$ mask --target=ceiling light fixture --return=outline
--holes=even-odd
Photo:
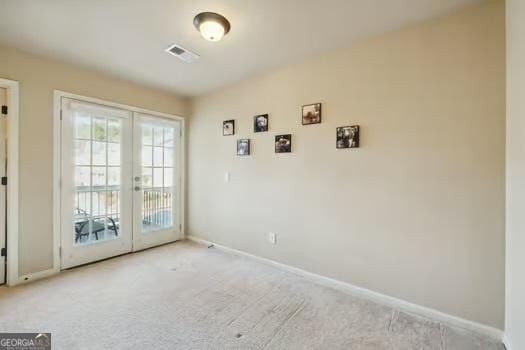
[[[229,21],[223,16],[219,14],[211,12],[202,12],[195,16],[193,21],[194,25],[201,34],[206,40],[213,41],[219,41],[229,32],[231,27]]]

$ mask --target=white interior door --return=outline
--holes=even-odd
[[[62,97],[61,148],[61,269],[83,264],[130,252],[132,248],[132,193],[131,189],[132,155],[132,113],[128,111],[70,99]]]
[[[6,115],[0,115],[0,177],[6,176],[7,164],[6,159],[7,151],[6,134],[7,136],[6,127]],[[0,186],[0,249],[6,249],[6,194],[7,196],[6,186]],[[7,264],[6,256],[2,256],[0,266],[0,284],[6,283],[5,282],[6,263]],[[0,106],[7,106],[7,100],[6,89],[0,87]]]
[[[172,120],[134,112],[134,190],[133,194],[134,218],[134,236],[133,241],[134,251],[177,240],[181,237],[181,160],[182,156],[181,137],[181,125],[179,121]]]

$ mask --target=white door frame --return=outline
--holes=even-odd
[[[7,196],[8,205],[7,212],[7,285],[13,285],[17,284],[19,279],[18,262],[19,249],[18,240],[18,203],[19,181],[18,175],[19,161],[18,155],[19,139],[19,82],[5,79],[0,79],[0,87],[6,89],[8,112],[7,134],[8,140],[8,153],[7,155],[8,163],[6,175],[8,177]]]
[[[53,268],[56,272],[60,272],[60,254],[61,234],[60,230],[61,214],[61,191],[60,187],[61,181],[61,101],[63,97],[90,103],[99,104],[105,106],[123,109],[132,112],[140,113],[179,121],[181,124],[181,152],[182,156],[181,163],[181,193],[179,207],[180,209],[181,239],[185,238],[185,153],[185,121],[183,117],[149,110],[143,108],[112,102],[96,98],[89,97],[66,92],[58,90],[54,90],[54,117],[53,128],[54,132],[53,139],[53,166],[54,170],[53,183]]]

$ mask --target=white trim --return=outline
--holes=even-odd
[[[8,254],[7,261],[7,285],[15,285],[18,281],[18,252],[18,241],[19,218],[18,207],[19,179],[18,175],[19,165],[19,159],[18,155],[19,149],[19,82],[0,78],[0,87],[5,88],[7,92],[8,115],[9,121],[7,124],[8,146],[8,152],[7,157],[8,161],[7,178],[8,176],[7,199],[8,203],[7,212],[7,250]]]
[[[217,248],[233,254],[254,259],[260,262],[300,276],[315,283],[330,287],[352,295],[362,297],[381,304],[385,305],[407,312],[435,320],[448,325],[465,329],[488,336],[499,341],[503,340],[503,331],[498,329],[441,312],[437,310],[415,304],[354,285],[310,272],[265,258],[253,255],[239,250],[224,246],[190,235],[186,239],[209,246],[213,244]]]
[[[87,102],[82,101],[77,99],[66,99],[66,104],[68,108],[76,111],[85,113],[90,114],[94,114],[103,113],[109,115],[113,117],[122,118],[130,118],[132,112],[128,110],[118,108],[110,107],[100,104],[95,104]]]
[[[126,110],[128,112],[141,113],[157,117],[180,121],[182,134],[181,137],[181,152],[182,156],[181,165],[181,199],[180,212],[181,218],[180,222],[181,226],[181,239],[183,239],[185,230],[184,213],[185,176],[185,157],[186,153],[185,148],[185,121],[184,117],[169,114],[150,110],[138,107],[113,102],[91,97],[79,95],[54,89],[53,145],[53,245],[53,268],[49,270],[49,274],[45,271],[33,274],[32,276],[48,276],[52,271],[57,274],[60,270],[60,247],[61,239],[60,232],[61,208],[60,203],[61,165],[60,161],[61,157],[61,100],[62,97],[95,104],[99,104],[105,107],[109,107]]]
[[[505,333],[503,336],[503,344],[506,350],[512,350],[512,349],[509,342],[507,337]]]
[[[84,96],[66,92],[59,90],[54,90],[55,99],[58,95],[60,101],[60,97],[64,97],[76,100],[83,102],[88,102],[101,105],[107,107],[112,107],[126,110],[131,112],[135,112],[142,113],[155,116],[162,117],[169,119],[174,119],[179,120],[184,123],[184,117],[174,115],[150,110],[142,108],[104,100],[102,99]]]
[[[180,210],[179,208],[180,218],[179,222],[180,226],[180,239],[184,240],[186,236],[185,231],[185,225],[186,191],[186,141],[185,137],[186,133],[185,123],[183,119],[180,126],[181,137],[180,135],[180,144],[181,150],[180,157],[181,157],[180,161],[181,167],[179,185],[181,187],[180,192]]]
[[[53,270],[60,272],[60,250],[61,238],[60,236],[61,204],[60,196],[61,198],[61,141],[61,95],[55,91],[54,94],[53,110],[54,108],[53,119]]]
[[[53,268],[51,269],[50,269],[34,273],[27,274],[19,277],[17,284],[23,284],[32,282],[36,280],[52,276],[57,274],[60,272]]]

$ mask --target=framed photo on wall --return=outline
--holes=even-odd
[[[283,135],[279,135],[275,136],[275,153],[290,153],[292,148],[292,135],[290,134],[287,134]]]
[[[264,114],[262,115],[258,115],[254,117],[254,132],[267,132],[268,130],[269,119],[268,114]]]
[[[240,156],[245,156],[250,155],[250,140],[248,139],[241,139],[237,140],[237,155]]]
[[[349,126],[337,127],[336,132],[336,146],[338,149],[351,148],[358,148],[360,139],[360,129],[359,125]]]
[[[227,121],[223,121],[223,136],[230,136],[235,134],[235,120],[225,120]]]
[[[306,105],[302,106],[302,125],[318,124],[321,123],[321,103],[316,103],[314,104]]]

